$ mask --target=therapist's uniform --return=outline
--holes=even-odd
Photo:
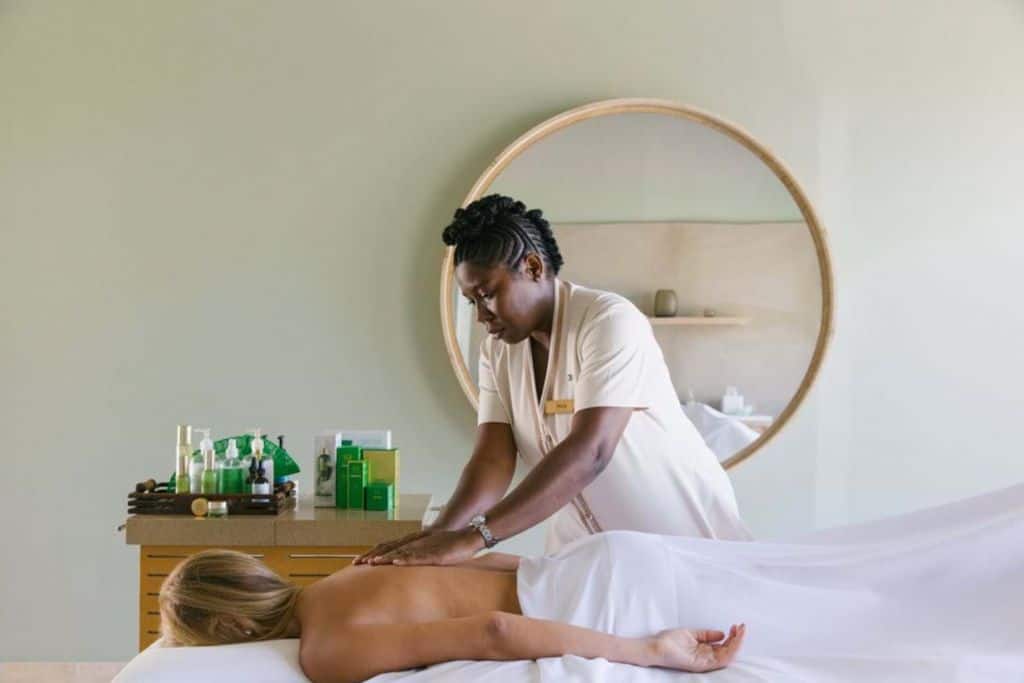
[[[751,536],[739,516],[732,486],[722,467],[683,412],[648,318],[623,296],[555,279],[555,303],[547,370],[541,396],[537,396],[529,338],[512,346],[491,336],[483,340],[480,354],[478,423],[496,422],[510,424],[521,459],[531,468],[569,434],[574,412],[593,407],[631,407],[635,409],[607,468],[576,497],[549,520],[546,552],[551,553],[577,538],[602,531],[619,529],[730,540],[749,540]]]

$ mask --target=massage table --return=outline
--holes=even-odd
[[[989,618],[997,613],[999,648],[978,647],[952,655],[943,652],[907,654],[896,637],[889,647],[838,656],[824,656],[813,653],[783,656],[741,655],[731,667],[703,675],[633,666],[572,656],[513,662],[460,661],[444,663],[421,669],[380,675],[371,680],[375,683],[413,683],[501,681],[567,681],[656,683],[662,681],[734,683],[806,681],[816,683],[893,682],[1024,683],[1024,484],[933,508],[878,521],[832,529],[770,542],[806,546],[911,547],[930,548],[940,547],[959,563],[958,547],[963,547],[962,564],[971,567],[974,587],[990,585],[1010,588],[996,591],[978,590],[979,599],[966,608]],[[307,683],[298,665],[298,639],[208,647],[168,648],[156,642],[133,659],[115,679],[115,683],[156,683],[187,680],[199,683],[265,682]],[[970,629],[972,614],[964,613],[952,627]],[[933,566],[910,567],[926,581]],[[969,550],[981,547],[992,550],[981,557]],[[893,571],[908,571],[906,563]]]

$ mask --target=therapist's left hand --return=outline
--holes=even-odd
[[[454,565],[470,559],[485,545],[481,536],[475,529],[469,528],[464,530],[454,531],[439,531],[403,545],[392,551],[371,560],[372,565],[389,564],[403,566],[428,565]]]

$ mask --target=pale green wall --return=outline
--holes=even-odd
[[[840,279],[839,333],[820,387],[782,437],[734,474],[742,510],[758,534],[777,534],[907,509],[1024,477],[1007,450],[1016,438],[1021,377],[1019,238],[1024,46],[1021,4],[1007,0],[956,3],[803,1],[479,2],[6,1],[0,4],[0,409],[7,551],[0,561],[0,660],[125,660],[135,652],[136,554],[116,531],[130,484],[170,468],[175,422],[209,422],[220,434],[257,425],[286,432],[302,454],[314,431],[329,425],[390,426],[403,450],[406,488],[447,496],[471,443],[473,418],[447,363],[438,317],[439,230],[492,156],[525,129],[562,109],[608,97],[655,96],[691,103],[737,122],[778,152],[805,185],[829,226]],[[535,538],[510,547],[536,549]]]

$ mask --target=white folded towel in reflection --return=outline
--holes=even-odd
[[[721,412],[706,404],[697,402],[683,403],[683,410],[687,417],[695,426],[705,442],[720,462],[734,455],[758,438],[758,432],[734,417]]]

